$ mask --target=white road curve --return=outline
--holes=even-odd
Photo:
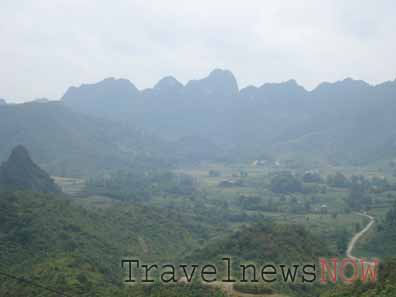
[[[357,257],[352,255],[353,249],[354,249],[356,244],[371,228],[375,222],[375,218],[367,214],[361,213],[357,213],[358,215],[369,218],[369,222],[360,232],[356,233],[350,241],[348,245],[347,251],[346,253],[347,257],[355,261],[360,261],[361,259]],[[375,263],[373,262],[366,262],[367,265],[375,265]]]

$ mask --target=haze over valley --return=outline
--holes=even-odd
[[[62,0],[4,1],[0,4],[0,214],[0,296],[25,297],[160,297],[395,297],[396,293],[396,79],[395,3],[389,0],[369,1],[224,1],[139,0],[115,2]]]

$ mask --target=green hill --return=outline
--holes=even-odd
[[[267,222],[245,227],[231,235],[227,236],[223,239],[212,242],[202,249],[195,251],[187,258],[186,262],[211,263],[216,264],[219,272],[226,272],[225,262],[221,260],[224,257],[230,258],[232,273],[233,277],[239,280],[243,279],[243,275],[240,265],[245,265],[254,264],[257,270],[258,276],[256,275],[257,282],[236,282],[233,287],[236,291],[251,294],[251,293],[262,295],[279,293],[283,296],[316,296],[319,289],[316,284],[309,285],[301,283],[299,276],[295,283],[291,283],[280,281],[282,271],[277,270],[277,282],[271,283],[263,282],[260,277],[260,267],[263,265],[272,264],[276,267],[283,264],[293,269],[292,265],[317,264],[319,258],[331,255],[329,249],[319,239],[312,235],[303,227],[298,225],[278,224]],[[253,280],[254,275],[248,272],[247,279]],[[297,276],[303,271],[297,271]]]
[[[79,207],[71,201],[49,194],[26,192],[0,193],[0,271],[21,277],[32,278],[39,283],[62,291],[76,294],[93,292],[99,296],[109,296],[104,293],[112,290],[123,292],[122,282],[125,273],[120,266],[121,257],[136,257],[148,261],[170,261],[197,245],[198,235],[191,229],[184,226],[183,219],[173,220],[176,216],[174,212],[145,207],[129,203],[117,203],[104,209],[87,209]],[[45,295],[40,289],[18,283],[11,279],[1,278],[0,296],[33,296],[40,292],[40,296],[54,296],[49,293]]]
[[[53,193],[60,192],[60,190],[48,174],[39,167],[32,161],[26,148],[22,146],[16,146],[13,150],[8,160],[0,166],[0,191],[28,190],[36,192],[44,192]]]
[[[304,263],[308,261],[317,261],[318,257],[329,255],[329,251],[326,247],[320,240],[309,233],[304,227],[297,225],[277,224],[269,222],[246,227],[225,238],[209,244],[209,245],[193,253],[189,258],[201,261],[217,261],[224,255],[231,256],[235,262],[251,261],[258,264],[273,263],[294,263],[292,262]]]
[[[164,291],[165,296],[197,296],[200,291],[211,297],[212,291],[201,286],[185,288],[141,288],[130,290],[123,285],[124,271],[121,267],[121,258],[132,257],[147,261],[173,261],[196,246],[209,232],[202,224],[194,223],[191,217],[169,210],[143,206],[138,204],[109,201],[106,207],[96,207],[91,203],[81,203],[62,194],[46,172],[33,163],[26,149],[21,145],[13,149],[10,159],[2,165],[0,169],[0,216],[0,296],[54,296],[48,288],[70,294],[88,294],[92,296],[127,295],[129,296],[154,295]],[[25,282],[13,279],[13,277],[24,278]]]

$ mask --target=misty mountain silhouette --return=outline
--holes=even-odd
[[[176,141],[185,137],[193,137],[214,143],[226,149],[238,148],[253,157],[259,150],[272,151],[277,153],[316,154],[331,160],[335,158],[350,162],[363,162],[378,158],[389,157],[396,154],[392,143],[396,142],[396,136],[392,129],[396,124],[396,120],[392,115],[396,107],[396,80],[373,86],[363,81],[349,78],[332,83],[326,82],[322,83],[312,91],[308,91],[294,80],[277,83],[265,83],[259,87],[251,86],[239,90],[237,82],[231,71],[216,69],[203,79],[191,80],[184,86],[172,77],[167,77],[159,81],[154,88],[138,91],[132,84],[124,81],[118,85],[118,80],[104,81],[94,84],[69,89],[62,99],[65,104],[75,110],[96,116],[107,117],[116,121],[122,120],[167,139]]]
[[[67,90],[62,99],[67,105],[76,107],[78,110],[95,114],[103,115],[107,117],[117,117],[118,114],[123,114],[125,110],[132,108],[132,101],[140,95],[139,90],[128,80],[124,79],[106,78],[100,82],[93,84],[84,84],[77,88],[75,87],[71,87]]]
[[[215,69],[210,73],[208,77],[198,80],[192,80],[187,83],[185,87],[185,93],[190,94],[194,94],[194,96],[211,96],[215,95],[220,96],[236,96],[238,93],[238,85],[236,80],[234,76],[231,72],[227,70]]]
[[[181,89],[183,86],[182,84],[173,77],[171,76],[167,76],[160,80],[153,88],[154,89],[160,91],[166,92],[170,92]]]
[[[155,155],[154,151],[161,147],[152,136],[147,135],[130,125],[122,124],[117,122],[83,114],[72,110],[59,101],[42,104],[37,103],[9,104],[0,108],[0,138],[7,141],[0,141],[0,162],[7,159],[12,148],[17,145],[23,143],[35,157],[35,161],[45,170],[53,175],[68,176],[79,176],[89,173],[94,173],[101,169],[123,168],[132,164],[137,165],[143,158],[146,165],[148,156]]]
[[[396,157],[396,134],[393,129],[396,125],[396,80],[382,83],[374,86],[362,81],[349,78],[333,83],[324,82],[310,92],[293,80],[277,83],[265,83],[258,87],[250,86],[239,90],[235,77],[230,71],[217,69],[204,78],[190,81],[185,86],[170,76],[161,79],[154,87],[140,91],[129,80],[109,78],[94,84],[84,84],[79,87],[70,87],[60,102],[5,105],[0,108],[0,137],[9,141],[0,143],[0,158],[4,159],[12,147],[22,142],[29,146],[40,164],[52,174],[65,175],[78,175],[99,170],[123,167],[151,158],[153,167],[160,158],[170,162],[181,159],[193,161],[206,160],[223,160],[229,158],[256,159],[262,155],[317,158],[332,163],[361,164],[384,159],[390,160]]]

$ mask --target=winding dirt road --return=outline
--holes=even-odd
[[[353,250],[356,244],[371,228],[375,222],[375,218],[367,214],[361,213],[356,213],[359,215],[367,218],[371,221],[360,231],[353,236],[348,245],[346,254],[348,258],[352,259],[352,260],[360,262],[361,258],[352,255]],[[211,285],[221,288],[228,296],[233,297],[265,297],[269,296],[274,297],[286,297],[285,295],[275,294],[270,295],[262,294],[251,294],[243,293],[236,291],[231,283],[217,282]],[[377,264],[377,263],[366,261],[364,265],[368,265],[372,266]],[[188,283],[184,276],[178,281],[184,283]]]
[[[355,261],[360,261],[361,259],[357,257],[352,255],[352,252],[355,247],[355,246],[359,239],[363,237],[370,229],[373,225],[375,221],[374,217],[371,216],[366,214],[361,213],[357,213],[358,215],[369,218],[369,222],[360,232],[356,233],[350,241],[348,245],[347,251],[346,253],[347,257]],[[365,262],[369,265],[375,265],[374,262]]]

